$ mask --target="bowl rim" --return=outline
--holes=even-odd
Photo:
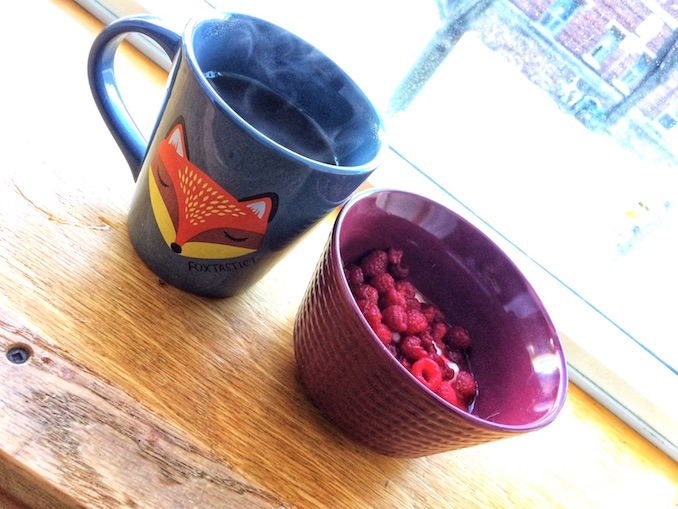
[[[540,429],[551,423],[559,414],[565,404],[568,390],[568,369],[564,349],[557,330],[538,295],[523,273],[505,251],[475,225],[450,208],[434,200],[413,192],[382,187],[364,190],[352,196],[343,206],[337,216],[331,233],[330,246],[332,253],[331,262],[340,265],[335,267],[338,281],[346,299],[358,317],[380,355],[386,358],[390,367],[405,375],[410,385],[414,384],[417,392],[439,407],[451,412],[457,416],[478,426],[507,433],[522,433]],[[346,217],[356,204],[377,195],[386,193],[407,196],[426,202],[453,216],[464,223],[494,246],[504,258],[508,264],[523,280],[547,324],[554,332],[553,340],[558,354],[559,370],[558,390],[554,403],[546,414],[533,422],[522,424],[512,424],[500,423],[484,419],[449,403],[419,382],[388,350],[378,337],[359,309],[351,291],[343,269],[344,262],[341,255],[340,244],[341,230]]]

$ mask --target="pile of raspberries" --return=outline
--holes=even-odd
[[[357,306],[377,336],[389,351],[420,383],[446,401],[457,407],[468,411],[477,394],[476,381],[469,367],[467,354],[472,342],[468,332],[459,325],[451,326],[437,306],[426,300],[408,278],[410,269],[403,263],[403,250],[391,247],[386,249],[374,249],[356,261],[345,265],[344,272]]]

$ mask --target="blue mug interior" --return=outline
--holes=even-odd
[[[208,78],[217,74],[230,74],[244,77],[263,85],[294,105],[320,127],[332,145],[338,167],[358,167],[371,164],[384,148],[383,124],[379,115],[361,89],[343,70],[320,51],[302,39],[280,27],[260,19],[238,14],[230,14],[222,18],[203,20],[187,30],[186,45],[190,59],[196,67],[197,74],[203,76],[208,84]],[[208,85],[208,93],[231,108],[212,86]]]

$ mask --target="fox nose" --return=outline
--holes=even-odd
[[[172,243],[170,247],[171,247],[172,251],[179,254],[183,251],[182,250],[181,246],[176,243]]]

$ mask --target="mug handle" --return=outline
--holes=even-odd
[[[148,148],[148,142],[140,131],[129,112],[119,92],[114,71],[114,56],[120,44],[128,34],[134,32],[147,36],[157,43],[172,61],[181,49],[181,35],[171,28],[166,23],[154,16],[131,16],[119,19],[106,26],[96,38],[90,50],[88,62],[88,76],[92,94],[102,116],[128,163],[135,181],[140,173],[142,164]]]

